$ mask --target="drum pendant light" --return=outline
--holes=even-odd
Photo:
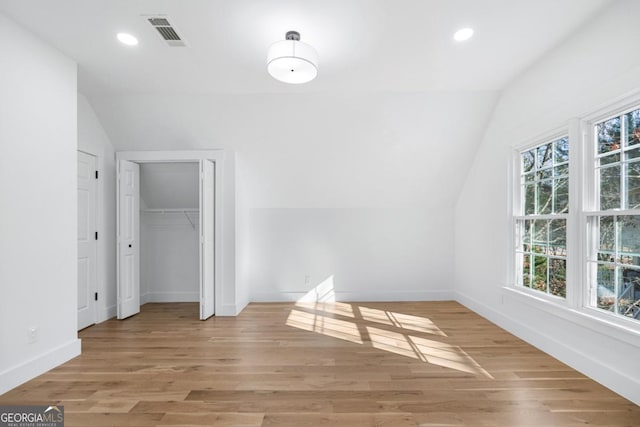
[[[318,70],[318,56],[316,50],[311,46],[300,41],[300,34],[296,31],[290,31],[286,33],[285,40],[279,41],[271,45],[268,51],[267,60],[267,69],[270,75],[277,80],[287,83],[294,84],[299,84],[308,82],[312,80],[317,76]]]

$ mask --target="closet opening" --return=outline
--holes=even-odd
[[[140,163],[140,305],[148,303],[199,302],[200,235],[199,206],[199,162],[174,162],[170,163]],[[194,305],[194,317],[198,317],[198,306]]]
[[[218,152],[117,152],[117,319],[123,319],[139,313],[141,304],[155,302],[172,303],[196,302],[193,316],[205,320],[215,314],[221,283],[221,263],[222,234],[221,225],[222,199],[222,161]]]

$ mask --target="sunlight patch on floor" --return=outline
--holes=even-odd
[[[428,339],[405,333],[404,328],[393,324],[389,325],[397,328],[402,332],[397,332],[370,326],[359,325],[353,320],[342,320],[318,313],[293,309],[289,314],[286,324],[289,326],[358,344],[364,344],[369,341],[372,347],[381,350],[422,361],[431,364],[475,375],[480,375],[492,379],[494,378],[460,347],[438,341]],[[355,306],[353,312],[365,313],[364,307]],[[411,320],[415,322],[418,316],[410,316]],[[363,314],[363,320],[369,321]],[[325,313],[331,313],[330,309]]]
[[[359,309],[362,319],[372,322],[384,324],[397,327],[398,328],[442,336],[446,336],[446,334],[442,331],[428,318],[404,314],[360,306]]]
[[[362,345],[369,344],[374,348],[414,359],[437,366],[493,379],[494,378],[460,347],[443,342],[416,336],[415,333],[435,335],[441,338],[447,338],[447,334],[443,331],[429,318],[335,301],[334,276],[331,275],[309,291],[297,301],[296,306],[289,314],[285,325]],[[372,323],[381,327],[369,326],[363,323]]]
[[[321,315],[314,314],[296,310],[292,310],[286,322],[287,325],[308,331],[313,332],[359,344],[364,344],[356,323],[332,318]]]
[[[494,378],[485,370],[472,358],[458,346],[455,346],[441,342],[367,326],[366,328],[373,347],[376,348],[405,356],[414,358],[432,364],[476,375],[482,375],[492,379]]]
[[[351,304],[344,303],[338,302],[333,303],[319,302],[297,302],[295,306],[305,309],[352,318],[354,317],[354,312]]]

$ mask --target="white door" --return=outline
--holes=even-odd
[[[214,314],[215,296],[215,283],[214,274],[215,264],[214,260],[215,254],[215,247],[214,243],[215,231],[215,164],[211,161],[203,160],[200,163],[201,168],[200,175],[200,243],[201,243],[200,254],[200,319],[205,320]]]
[[[96,176],[96,157],[82,152],[78,152],[77,173],[77,192],[78,215],[77,219],[78,227],[77,233],[78,245],[78,288],[77,292],[78,330],[82,329],[96,322],[96,303],[95,299],[97,286],[97,248],[96,209],[97,205]]]
[[[118,213],[117,218],[118,242],[117,247],[117,319],[123,319],[140,312],[140,269],[139,226],[140,222],[139,209],[139,200],[140,196],[139,185],[139,165],[130,161],[118,160],[117,209]]]

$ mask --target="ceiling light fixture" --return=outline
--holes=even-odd
[[[471,28],[465,28],[458,30],[454,35],[454,40],[459,41],[465,41],[469,39],[473,36],[474,32],[475,31]]]
[[[296,31],[288,31],[285,36],[285,40],[279,41],[271,45],[268,51],[267,60],[267,69],[270,75],[277,80],[287,83],[294,84],[299,84],[308,82],[312,80],[317,76],[318,70],[318,56],[316,50],[310,45],[300,42],[300,34]]]
[[[138,39],[134,36],[130,34],[126,33],[118,33],[117,35],[117,39],[122,43],[129,46],[134,46],[138,44]]]

